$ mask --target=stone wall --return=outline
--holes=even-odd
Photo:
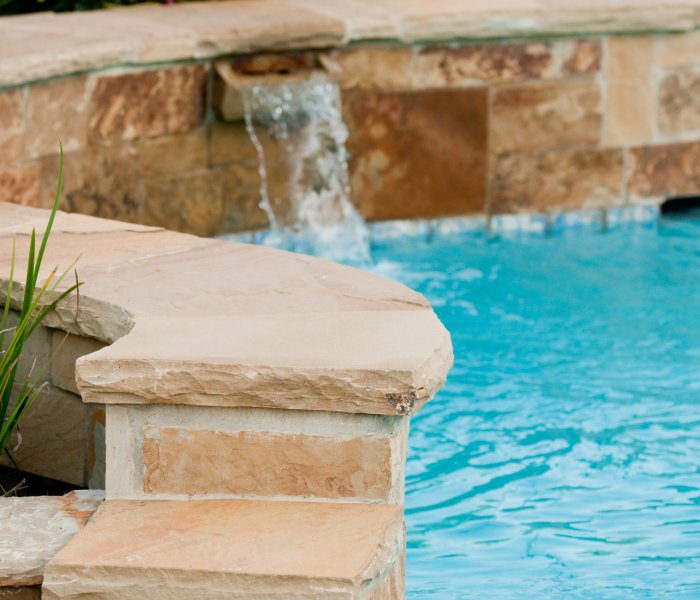
[[[453,215],[486,215],[519,212],[546,212],[637,203],[656,203],[668,197],[700,194],[700,109],[697,101],[700,31],[636,35],[600,35],[532,40],[478,41],[422,45],[366,43],[335,50],[238,55],[221,63],[206,60],[167,65],[108,69],[7,87],[0,91],[0,201],[47,207],[52,198],[56,179],[58,139],[65,149],[64,210],[154,225],[207,236],[265,227],[268,219],[258,206],[260,184],[256,153],[239,115],[228,115],[217,90],[238,94],[238,87],[290,76],[303,77],[322,68],[341,85],[344,117],[349,128],[350,175],[353,201],[367,219],[429,218]],[[284,203],[289,169],[287,156],[266,139],[270,195]],[[236,74],[236,82],[222,80],[217,64]]]
[[[39,326],[28,340],[18,367],[18,382],[28,378],[37,385],[44,385],[44,389],[27,411],[19,427],[19,435],[15,435],[9,446],[13,459],[19,468],[27,472],[95,489],[104,489],[105,469],[105,409],[101,406],[83,403],[75,382],[75,365],[77,358],[103,348],[104,344],[94,339],[67,334],[60,330]],[[11,466],[9,458],[3,454],[0,458],[0,464]],[[12,313],[10,325],[18,318]]]

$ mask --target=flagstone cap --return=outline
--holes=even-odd
[[[361,592],[383,577],[385,569],[401,560],[404,543],[403,511],[401,506],[354,503],[325,503],[247,500],[106,500],[86,528],[56,555],[45,572],[44,591],[50,598],[79,597],[180,598],[215,598],[253,596],[261,598],[365,598]]]
[[[112,404],[174,404],[258,407],[390,415],[414,413],[442,387],[453,360],[450,337],[424,297],[402,285],[367,272],[323,260],[264,247],[210,240],[160,229],[59,212],[44,260],[44,276],[56,265],[63,269],[78,257],[77,269],[82,282],[80,297],[66,300],[48,320],[47,325],[112,344],[77,361],[76,368],[77,384],[85,402]],[[0,285],[8,278],[12,235],[17,236],[17,265],[24,264],[31,228],[44,229],[48,211],[0,203]]]
[[[501,38],[551,34],[620,33],[656,31],[689,31],[700,26],[700,0],[594,0],[493,0],[487,3],[467,0],[247,0],[184,3],[173,6],[150,4],[81,13],[43,13],[0,18],[0,86],[15,85],[56,76],[123,65],[153,64],[160,62],[203,59],[235,53],[292,49],[337,47],[360,42],[379,40],[407,43],[484,38]]]

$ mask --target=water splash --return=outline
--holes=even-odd
[[[340,110],[340,93],[337,84],[319,75],[303,80],[267,86],[253,86],[243,92],[246,128],[258,155],[258,168],[260,179],[260,207],[268,215],[271,231],[264,239],[265,244],[358,265],[370,263],[369,236],[367,227],[349,199],[348,158],[345,142],[349,134]],[[286,198],[276,197],[270,193],[267,153],[282,148],[288,175]],[[273,149],[265,147],[258,130],[273,144]]]

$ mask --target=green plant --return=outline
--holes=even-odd
[[[75,261],[59,275],[56,267],[51,271],[43,283],[39,284],[40,271],[45,251],[57,211],[61,195],[63,176],[63,152],[61,147],[57,189],[52,209],[38,249],[36,245],[36,232],[33,228],[30,239],[26,275],[17,324],[9,328],[10,312],[15,275],[16,237],[12,242],[12,253],[9,276],[5,297],[4,309],[0,318],[0,454],[4,451],[11,436],[23,416],[33,401],[37,398],[45,384],[31,381],[31,373],[18,382],[18,365],[25,343],[50,312],[55,310],[59,303],[80,286],[76,276],[76,282],[63,291],[57,290],[69,272],[74,270]]]

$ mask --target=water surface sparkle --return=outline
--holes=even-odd
[[[663,220],[658,228],[622,230],[604,234],[579,232],[548,237],[491,241],[481,238],[438,237],[429,243],[412,240],[390,240],[374,247],[375,271],[403,282],[427,295],[453,336],[456,362],[445,389],[412,420],[407,481],[406,514],[408,529],[407,598],[437,598],[684,598],[700,599],[700,219]]]

